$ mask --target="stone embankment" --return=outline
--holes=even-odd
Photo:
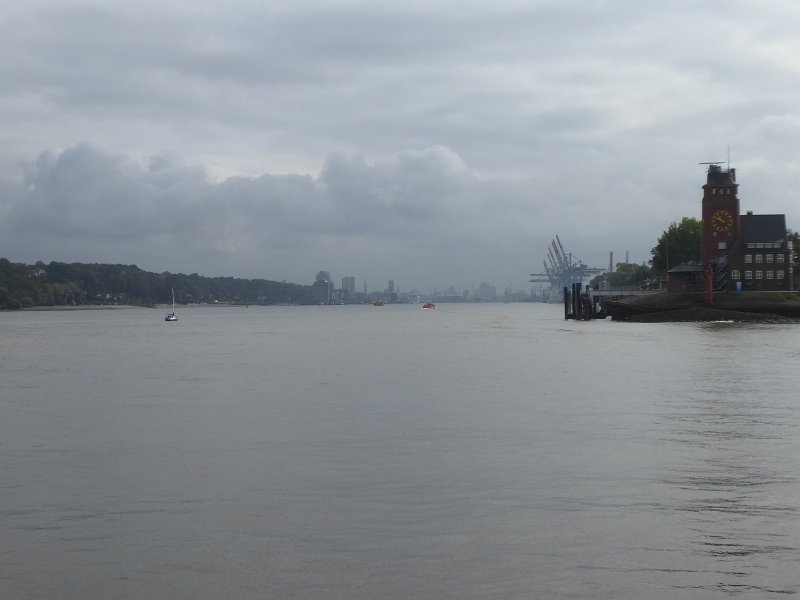
[[[739,293],[715,293],[712,304],[708,304],[704,293],[668,293],[610,301],[606,303],[606,310],[613,320],[633,322],[693,322],[726,321],[768,323],[800,323],[800,296],[792,292],[741,292]]]

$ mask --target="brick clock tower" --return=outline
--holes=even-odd
[[[735,176],[735,169],[724,169],[718,164],[710,164],[708,168],[707,182],[703,187],[701,245],[701,260],[703,265],[708,265],[727,262],[728,251],[739,236],[741,230],[740,207],[738,195],[738,187]]]

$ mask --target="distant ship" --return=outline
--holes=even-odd
[[[172,312],[167,313],[164,320],[168,322],[174,321],[178,321],[178,317],[175,311],[175,302],[174,287],[172,290]]]

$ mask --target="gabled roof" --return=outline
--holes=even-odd
[[[745,247],[744,245],[750,243],[772,243],[781,242],[786,249],[787,236],[786,223],[784,214],[774,214],[760,215],[746,214],[740,216],[740,235],[736,241],[730,249],[730,252],[739,252],[744,251]]]
[[[705,267],[703,265],[695,264],[689,264],[683,263],[669,270],[669,274],[686,273],[702,273]]]

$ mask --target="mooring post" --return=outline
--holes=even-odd
[[[569,288],[565,286],[563,289],[563,299],[565,315],[564,317],[567,321],[570,317],[570,299]]]
[[[574,287],[574,284],[571,284],[570,287],[571,311],[571,316],[574,320],[578,318],[577,311],[577,306]]]

